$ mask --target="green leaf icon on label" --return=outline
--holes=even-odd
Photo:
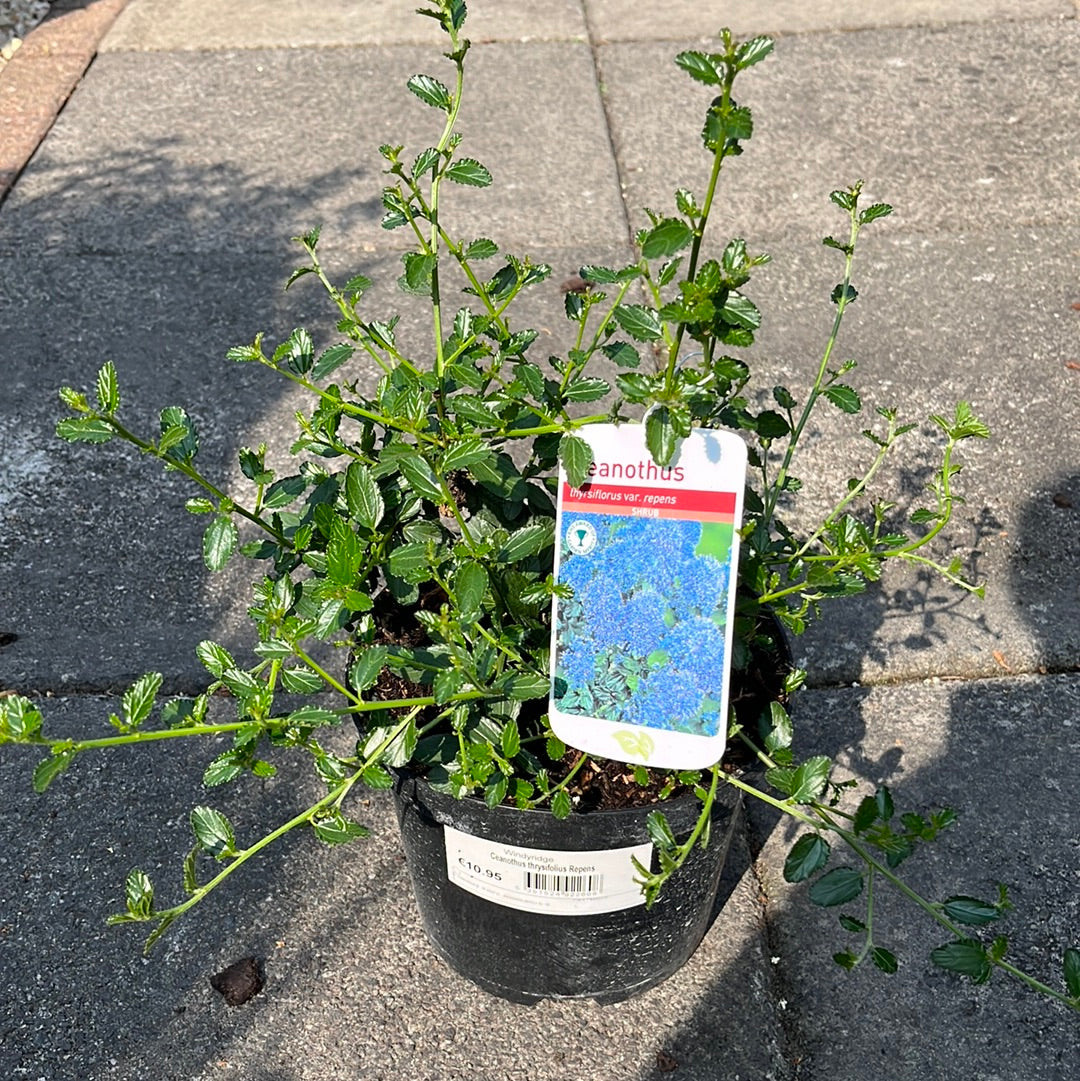
[[[628,755],[647,761],[654,751],[654,743],[650,736],[643,732],[625,730],[614,733],[614,738],[623,752]]]

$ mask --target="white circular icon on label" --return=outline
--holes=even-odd
[[[582,520],[576,520],[568,526],[566,536],[566,543],[571,552],[576,555],[586,555],[592,552],[597,542],[597,535],[595,529],[589,522]]]

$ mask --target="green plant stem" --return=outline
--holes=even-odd
[[[333,789],[321,800],[263,837],[250,847],[238,853],[217,875],[195,890],[187,900],[168,909],[154,912],[150,919],[172,921],[196,905],[250,859],[274,842],[298,826],[308,822],[322,809],[338,804],[361,776],[358,770]],[[149,941],[147,948],[153,944]]]
[[[566,789],[583,767],[589,756],[584,753],[580,753],[577,760],[564,778],[545,792],[528,803],[529,809],[534,809],[551,800],[558,792]]]
[[[884,445],[880,447],[874,460],[864,475],[833,508],[824,519],[821,524],[807,539],[794,555],[794,559],[802,558],[843,511],[849,505],[864,492],[868,484],[879,470],[896,441],[896,423],[894,418],[889,421],[889,429],[885,436]]]
[[[429,214],[431,229],[428,250],[436,257],[432,273],[431,289],[435,359],[434,372],[440,384],[440,393],[438,405],[441,414],[442,409],[441,390],[445,364],[441,309],[441,298],[438,255],[440,240],[439,211],[439,197],[442,178],[441,170],[436,170],[432,178]],[[456,125],[461,106],[464,78],[464,71],[459,39],[456,31],[450,26],[449,31],[456,72],[456,84],[444,129],[436,147],[441,155],[445,153]]]
[[[169,467],[179,471],[214,497],[220,506],[227,505],[229,509],[259,527],[285,548],[291,547],[287,539],[258,515],[236,502],[188,463],[159,450],[154,443],[140,438],[119,422],[114,415],[91,410],[86,415],[91,418],[105,421],[120,437],[134,445],[141,451],[159,459]]]
[[[849,241],[846,247],[844,274],[839,291],[833,323],[817,373],[798,422],[788,439],[784,457],[774,483],[766,487],[764,520],[771,521],[774,516],[776,505],[785,483],[800,437],[822,391],[830,359],[836,343],[847,306],[855,246],[859,230],[857,200],[850,210],[850,224]]]
[[[224,734],[250,728],[252,724],[261,724],[266,727],[274,726],[274,721],[261,722],[248,720],[221,724],[189,726],[166,729],[140,730],[120,735],[87,740],[73,741],[65,739],[35,739],[29,742],[49,747],[52,753],[57,754],[67,751],[80,752],[88,750],[196,736],[210,736]]]
[[[451,703],[469,701],[478,699],[495,697],[491,692],[479,691],[460,692],[450,696],[442,701],[437,701],[434,696],[429,696],[383,701],[359,702],[339,712],[347,714],[416,707],[443,706]]]

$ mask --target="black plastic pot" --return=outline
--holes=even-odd
[[[602,1002],[616,1002],[656,985],[685,965],[707,930],[742,795],[729,785],[719,785],[708,848],[697,847],[649,909],[639,902],[607,912],[573,910],[631,900],[625,889],[619,902],[588,899],[604,868],[629,858],[597,855],[648,843],[646,817],[658,807],[573,814],[562,822],[547,811],[488,806],[477,799],[456,800],[433,790],[421,777],[403,771],[396,777],[395,792],[404,848],[423,925],[437,952],[458,972],[487,991],[522,1004],[549,998],[592,998]],[[697,820],[701,804],[691,795],[659,804],[678,840],[688,838]],[[524,911],[522,905],[550,906],[555,911]],[[618,872],[607,875],[609,882],[621,879]],[[493,889],[504,901],[491,900]]]

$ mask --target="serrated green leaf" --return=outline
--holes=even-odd
[[[810,833],[802,836],[795,842],[784,863],[783,874],[786,881],[796,883],[804,880],[815,874],[825,866],[830,854],[830,846],[818,833]]]
[[[613,309],[612,316],[620,328],[636,340],[644,342],[657,340],[662,337],[662,325],[658,313],[654,310],[638,304],[620,304]]]
[[[550,682],[548,678],[535,673],[519,672],[500,682],[500,688],[512,701],[525,701],[546,696],[550,688]]]
[[[858,292],[853,286],[849,285],[845,287],[843,283],[839,283],[833,290],[830,297],[831,301],[835,304],[839,304],[843,300],[846,304],[854,302],[858,296]]]
[[[876,822],[879,816],[878,807],[874,797],[866,796],[859,804],[853,818],[853,829],[856,834],[861,834]]]
[[[364,551],[359,539],[352,529],[350,524],[342,519],[335,519],[333,523],[332,534],[326,553],[326,575],[329,581],[339,586],[352,587],[356,584],[360,569],[364,559]]]
[[[1064,950],[1063,963],[1063,974],[1068,993],[1073,999],[1080,1000],[1080,950],[1071,947]]]
[[[415,493],[429,501],[441,504],[445,497],[437,476],[426,460],[417,452],[399,456],[398,463],[401,472]]]
[[[267,490],[263,499],[263,508],[268,509],[281,509],[295,501],[307,488],[307,479],[300,474],[282,478],[273,483]]]
[[[207,787],[216,787],[231,781],[243,773],[243,767],[238,760],[235,751],[229,750],[209,763],[204,772],[202,779],[203,785]]]
[[[503,755],[508,759],[514,758],[520,752],[520,734],[516,720],[510,719],[504,726],[501,735],[500,742]]]
[[[283,668],[280,673],[282,681],[286,689],[294,693],[305,694],[314,694],[326,689],[326,685],[321,677],[311,670],[304,668]]]
[[[873,947],[870,955],[873,963],[879,970],[887,974],[893,974],[897,972],[898,968],[898,961],[894,954],[890,951],[881,947]]]
[[[347,468],[345,480],[345,496],[350,515],[362,526],[374,530],[382,519],[385,509],[385,505],[381,491],[368,466],[361,462],[355,461]]]
[[[40,794],[44,792],[55,778],[69,767],[75,756],[75,752],[69,750],[54,754],[38,763],[33,772],[32,779],[32,785],[35,793]]]
[[[606,380],[596,377],[578,377],[568,384],[563,392],[563,396],[567,402],[587,402],[599,400],[607,395],[611,391],[611,386]]]
[[[561,436],[558,449],[558,458],[566,473],[568,481],[572,487],[579,488],[584,484],[588,476],[588,470],[593,461],[593,450],[585,439],[567,432]]]
[[[235,548],[238,538],[237,528],[229,516],[223,515],[213,519],[208,525],[203,535],[203,556],[205,565],[212,571],[222,570]]]
[[[465,674],[457,669],[443,669],[437,673],[432,683],[432,692],[437,704],[443,705],[461,690],[465,682]]]
[[[648,834],[653,843],[660,849],[669,849],[677,846],[677,842],[666,817],[662,812],[654,811],[647,816],[646,825]]]
[[[497,426],[500,422],[499,416],[481,398],[471,394],[458,394],[450,399],[450,404],[457,416],[474,424],[485,426]]]
[[[370,831],[366,827],[345,818],[339,809],[334,808],[323,813],[318,817],[311,820],[316,836],[322,841],[328,844],[338,844],[347,843],[355,839],[367,837]]]
[[[192,810],[190,818],[192,829],[197,842],[202,849],[218,859],[226,858],[236,854],[234,833],[230,822],[222,813],[205,806],[197,806]]]
[[[169,406],[161,411],[159,420],[160,432],[163,437],[167,437],[170,443],[170,456],[182,461],[191,462],[198,453],[199,441],[197,430],[193,421],[181,407]],[[178,428],[184,429],[185,436],[177,441],[174,430]]]
[[[984,947],[975,940],[962,939],[931,950],[931,960],[938,967],[970,977],[975,984],[985,983],[991,975],[991,966]]]
[[[447,449],[441,464],[441,469],[444,475],[455,470],[465,468],[492,456],[493,452],[489,446],[479,436],[456,441]]]
[[[848,385],[835,383],[825,387],[822,392],[826,398],[845,413],[852,414],[858,413],[861,408],[861,401],[856,391]]]
[[[127,875],[125,881],[125,898],[128,911],[132,918],[138,920],[146,920],[152,917],[154,890],[150,879],[144,872],[138,869],[133,869]]]
[[[409,543],[395,548],[390,554],[388,565],[392,574],[406,581],[415,583],[424,580],[429,576],[428,561],[428,546],[423,543]]]
[[[765,737],[766,751],[771,754],[778,750],[790,747],[793,739],[793,724],[787,711],[781,703],[774,701],[770,703],[769,724],[769,730]]]
[[[674,59],[675,63],[697,81],[707,85],[721,85],[723,77],[719,67],[707,54],[694,50],[688,50],[678,54]]]
[[[863,888],[863,875],[852,868],[840,867],[827,872],[810,886],[809,895],[811,902],[822,907],[830,907],[847,903],[859,896]]]
[[[761,314],[758,308],[746,297],[738,293],[732,292],[728,296],[720,313],[729,321],[750,330],[754,330],[760,327],[761,321]]]
[[[833,763],[827,756],[814,756],[801,763],[794,772],[793,783],[790,797],[797,803],[809,803],[816,799],[824,789]]]
[[[416,295],[429,296],[431,292],[433,275],[436,265],[436,259],[434,255],[412,252],[405,252],[402,257],[405,271],[398,283],[404,291]]]
[[[416,74],[409,79],[407,83],[408,89],[426,104],[438,109],[449,112],[452,106],[452,97],[447,87],[437,79],[423,74]]]
[[[381,790],[390,788],[393,784],[393,779],[389,771],[378,765],[370,765],[361,772],[361,779],[363,783],[372,788]]]
[[[861,226],[883,217],[887,216],[892,213],[893,208],[889,204],[881,203],[876,203],[862,210],[859,215],[859,222]]]
[[[59,392],[59,397],[66,406],[77,412],[84,413],[88,412],[90,407],[86,395],[70,387],[65,386],[60,388]]]
[[[735,54],[735,60],[736,68],[741,71],[759,62],[772,52],[774,45],[773,40],[766,36],[758,36],[738,45]]]
[[[429,147],[418,154],[413,164],[411,172],[414,179],[418,179],[427,173],[432,171],[441,159],[441,153],[437,147]]]
[[[483,565],[474,561],[467,561],[459,566],[454,577],[454,591],[458,610],[462,619],[466,621],[475,621],[482,613],[484,596],[488,587],[489,577]]]
[[[617,271],[607,267],[595,265],[586,265],[579,268],[579,274],[585,281],[591,284],[612,284],[619,281],[619,275]]]
[[[850,211],[855,207],[856,196],[852,192],[843,190],[835,190],[829,193],[829,200],[843,210]]]
[[[276,638],[272,638],[257,644],[254,648],[254,652],[261,657],[272,660],[279,660],[291,657],[293,653],[293,647],[286,641]]]
[[[351,359],[355,351],[354,347],[346,343],[339,343],[329,347],[321,353],[317,359],[311,372],[312,381],[320,381]]]
[[[551,805],[552,812],[555,818],[561,820],[566,819],[570,814],[572,810],[572,805],[570,797],[565,789],[561,789],[552,796]]]
[[[327,725],[337,724],[341,719],[340,715],[334,710],[313,706],[303,706],[287,714],[286,721],[288,725],[298,727],[319,727]]]
[[[205,639],[196,646],[196,654],[201,663],[211,674],[220,679],[226,670],[236,668],[235,662],[231,654],[223,647],[218,644]]]
[[[314,345],[310,334],[306,329],[301,327],[293,330],[287,340],[274,351],[274,362],[278,363],[283,359],[292,371],[299,375],[303,375],[311,369],[314,363]]]
[[[148,717],[163,681],[161,673],[147,673],[142,676],[122,695],[122,704],[128,728],[137,728]]]
[[[692,242],[694,235],[692,230],[683,220],[676,218],[665,218],[648,231],[642,243],[642,255],[650,260],[670,257],[685,248]]]
[[[1000,909],[994,905],[969,896],[957,895],[947,899],[942,906],[944,914],[950,919],[962,924],[970,926],[981,926],[998,920],[1001,915]]]
[[[839,917],[839,923],[845,930],[851,933],[863,933],[867,931],[867,927],[864,922],[848,915],[842,914]]]
[[[851,950],[845,950],[833,954],[832,958],[835,963],[846,970],[852,970],[858,965],[858,958]]]
[[[262,685],[248,672],[235,668],[225,670],[221,677],[223,683],[233,695],[243,700],[248,700],[258,693]]]
[[[97,398],[99,407],[102,412],[112,414],[119,408],[120,400],[116,370],[112,361],[108,361],[98,372],[96,387]]]
[[[645,419],[646,445],[654,461],[663,467],[669,464],[674,454],[677,442],[677,435],[671,412],[667,406],[660,406],[649,411]]]
[[[538,553],[552,543],[554,534],[552,521],[531,524],[512,533],[497,555],[498,561],[504,563],[516,563]]]
[[[498,246],[491,239],[484,237],[480,237],[470,242],[464,251],[465,258],[471,260],[481,260],[493,257],[498,254],[499,250]]]
[[[113,429],[107,421],[99,419],[86,417],[62,419],[56,426],[56,435],[63,439],[70,442],[105,443],[115,435]]]
[[[488,169],[477,160],[469,158],[462,158],[452,163],[447,169],[444,175],[448,179],[460,184],[477,187],[488,187],[492,182],[492,177]]]
[[[385,646],[373,646],[366,649],[358,655],[350,670],[350,685],[356,692],[361,693],[373,686],[387,659],[388,651]]]

